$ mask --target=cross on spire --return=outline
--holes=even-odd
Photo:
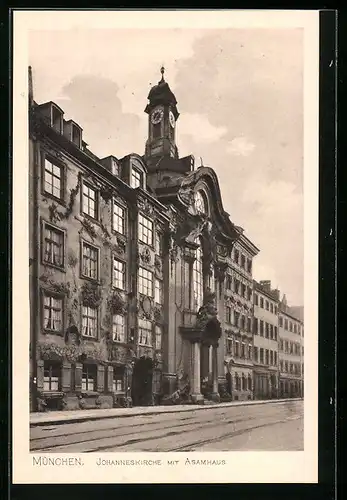
[[[161,80],[162,81],[164,81],[164,75],[165,69],[163,65],[160,69],[161,75],[162,75]]]

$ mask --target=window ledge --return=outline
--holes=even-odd
[[[81,394],[83,396],[89,397],[98,396],[100,393],[97,391],[83,391],[82,389]]]
[[[59,271],[66,273],[66,270],[65,265],[61,266],[48,262],[47,262],[43,260],[42,263],[45,266],[49,266],[47,267],[53,268]]]

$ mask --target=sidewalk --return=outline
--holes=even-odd
[[[120,418],[144,415],[152,415],[164,413],[172,413],[201,410],[205,410],[218,407],[247,406],[247,405],[272,404],[287,402],[301,401],[301,398],[290,398],[292,399],[240,401],[236,401],[225,403],[215,403],[200,405],[190,405],[156,406],[144,407],[124,408],[102,409],[64,411],[39,412],[30,414],[30,426],[34,426],[56,424],[73,423],[85,421],[97,420],[105,418]]]

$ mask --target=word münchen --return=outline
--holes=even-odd
[[[64,110],[52,101],[39,104],[34,99],[33,71],[29,67],[29,203],[30,337],[30,411],[61,410],[179,404],[200,404],[207,400],[220,401],[285,398],[303,396],[304,336],[303,307],[291,308],[278,289],[272,290],[270,281],[255,282],[252,275],[253,261],[260,251],[224,210],[218,178],[213,168],[204,165],[196,166],[193,155],[180,157],[176,141],[176,125],[180,117],[176,98],[165,79],[162,67],[160,80],[149,92],[145,112],[148,117],[148,137],[142,154],[132,152],[121,158],[113,154],[100,159],[91,151],[84,139],[81,124],[64,118]]]

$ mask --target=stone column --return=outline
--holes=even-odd
[[[212,345],[210,345],[209,348],[209,353],[208,351],[209,357],[209,374],[212,374]]]
[[[193,370],[192,391],[191,395],[192,399],[195,403],[203,402],[203,397],[201,393],[200,382],[200,343],[197,341],[192,344],[192,348],[193,358],[192,360],[193,364]]]
[[[218,390],[218,344],[212,346],[212,381],[213,385],[212,394],[212,400],[216,401],[220,401],[220,398]]]

